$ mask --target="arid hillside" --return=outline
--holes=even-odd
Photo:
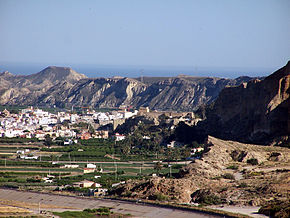
[[[0,74],[0,104],[17,105],[34,105],[57,106],[61,107],[68,106],[84,106],[108,108],[109,107],[132,106],[137,108],[141,106],[147,106],[151,109],[166,110],[184,110],[186,111],[196,109],[201,105],[213,102],[217,97],[221,90],[226,86],[235,86],[253,79],[249,77],[241,77],[234,79],[230,79],[206,77],[197,77],[181,75],[176,77],[159,77],[129,78],[124,77],[102,78],[88,78],[82,74],[77,73],[70,68],[60,67],[48,67],[40,72],[26,76],[17,76],[7,72]]]
[[[161,177],[157,177],[142,181],[132,181],[116,189],[112,194],[125,197],[158,200],[166,200],[181,203],[223,204],[244,205],[253,205],[258,206],[274,198],[284,200],[288,197],[287,194],[290,190],[290,150],[286,148],[264,146],[240,143],[238,142],[221,140],[213,137],[209,137],[210,150],[203,155],[202,159],[195,161],[182,169],[179,174],[179,178],[166,179]]]

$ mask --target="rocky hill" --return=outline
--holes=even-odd
[[[122,105],[138,107],[143,106],[148,106],[152,109],[167,110],[188,110],[197,109],[200,105],[210,103],[215,100],[222,89],[227,86],[233,86],[240,85],[241,83],[250,81],[253,78],[247,77],[240,77],[236,79],[230,79],[203,77],[195,77],[182,75],[175,77],[160,77],[128,78],[119,77],[109,78],[89,78],[76,72],[69,68],[57,67],[49,67],[38,73],[26,76],[16,76],[6,72],[0,74],[0,104],[34,105],[81,106],[106,107],[118,107]]]
[[[0,76],[0,104],[8,104],[27,105],[32,104],[42,95],[47,92],[50,88],[54,87],[59,86],[64,83],[69,87],[73,86],[76,82],[87,77],[74,71],[70,68],[57,67],[51,66],[53,67],[48,67],[40,72],[35,74],[24,76],[14,75],[8,72],[3,72]]]
[[[228,141],[222,140],[209,136],[209,144],[211,144],[209,151],[203,155],[202,159],[196,160],[192,163],[184,167],[180,172],[179,178],[170,178],[154,177],[148,180],[134,181],[129,181],[125,184],[114,189],[110,194],[126,197],[141,199],[174,201],[180,203],[226,204],[237,205],[260,205],[271,199],[279,199],[283,201],[288,197],[286,192],[289,192],[290,182],[289,172],[290,150],[286,148],[276,147],[268,147],[250,144],[245,144],[233,141]],[[255,164],[253,160],[256,160]]]
[[[207,110],[206,115],[207,119],[203,122],[199,125],[207,130],[208,134],[221,138],[247,142],[264,143],[268,143],[276,137],[290,136],[290,109],[289,105],[290,87],[290,61],[288,64],[274,73],[262,80],[255,79],[247,83],[243,83],[239,86],[235,87],[227,87],[221,91],[213,106]]]

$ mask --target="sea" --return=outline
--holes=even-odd
[[[32,64],[30,63],[0,63],[0,72],[8,71],[13,74],[20,75],[27,75],[37,73],[49,66],[70,67],[77,72],[84,74],[90,78],[105,77],[107,78],[110,77],[118,76],[134,78],[141,77],[172,77],[180,75],[184,75],[202,77],[236,78],[240,76],[261,77],[266,76],[272,73],[276,69],[264,68],[255,68],[251,69],[247,68],[219,67],[210,67],[184,66],[139,66],[111,65],[77,64],[65,64],[43,63]]]

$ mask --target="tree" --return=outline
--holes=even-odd
[[[156,162],[154,166],[154,168],[156,171],[159,176],[160,169],[161,170],[162,169],[162,165],[161,162]]]
[[[55,160],[56,159],[56,155],[52,155],[54,154],[50,155],[51,161]]]
[[[95,130],[91,124],[89,124],[88,128],[88,132],[91,134],[95,134]]]
[[[126,155],[130,154],[131,149],[130,145],[124,143],[123,145],[122,143],[122,147],[121,150],[124,155]]]
[[[44,144],[47,146],[51,146],[52,142],[52,139],[48,133],[46,136],[45,134],[45,139]]]
[[[182,154],[183,158],[187,158],[190,157],[191,153],[191,149],[189,148],[185,148],[182,152]]]
[[[177,160],[181,158],[181,153],[180,148],[174,148],[173,153],[173,159],[177,161]]]
[[[165,155],[166,153],[166,157],[168,161],[170,160],[171,161],[175,159],[175,155],[173,151],[173,149],[167,149]]]

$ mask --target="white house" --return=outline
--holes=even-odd
[[[127,137],[124,135],[122,135],[118,133],[116,133],[115,136],[116,139],[114,140],[119,141],[123,140]]]
[[[95,188],[94,195],[95,196],[103,196],[107,194],[108,190],[109,189],[101,188],[97,188],[96,190]]]
[[[64,145],[72,145],[73,143],[74,142],[70,139],[66,139],[64,142]]]
[[[63,168],[78,168],[79,166],[80,165],[72,164],[67,164],[63,166],[65,167]]]
[[[29,160],[37,160],[38,158],[38,156],[27,156],[23,155],[19,157],[22,159]]]
[[[88,173],[92,173],[95,172],[95,168],[84,168],[83,171],[84,174]]]
[[[121,184],[125,184],[125,181],[120,181],[122,182],[112,184],[112,187],[115,187],[120,185]]]
[[[86,166],[86,168],[94,168],[95,170],[96,166],[95,164],[88,163]]]
[[[94,183],[94,187],[99,188],[103,187],[102,186],[102,185],[98,183]]]
[[[50,178],[48,177],[44,177],[41,179],[45,182],[43,183],[52,183],[54,181]]]
[[[95,182],[87,180],[83,180],[83,181],[73,183],[73,186],[76,187],[80,187],[85,188],[94,187]]]
[[[183,145],[182,143],[175,141],[171,141],[168,145],[167,143],[167,148],[170,148],[179,147]]]

